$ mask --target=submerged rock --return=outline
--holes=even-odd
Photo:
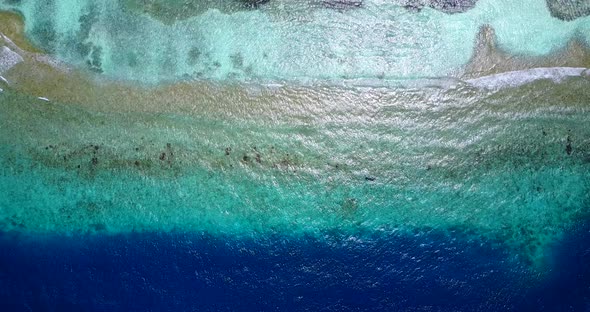
[[[474,7],[477,1],[478,0],[430,0],[430,7],[449,13],[455,13],[464,12]]]
[[[422,8],[427,7],[433,8],[442,11],[446,13],[461,13],[466,11],[474,7],[477,1],[478,0],[402,0],[401,5],[407,9],[413,11],[420,11]]]
[[[264,4],[269,2],[271,0],[241,0],[239,1],[250,7],[256,8],[257,7],[260,5]]]
[[[362,0],[322,0],[321,2],[322,6],[329,8],[341,10],[343,9],[359,7],[362,6]]]
[[[465,12],[473,7],[478,0],[398,0],[398,4],[411,11],[418,12],[425,7],[429,7],[448,13],[458,13]],[[342,9],[355,8],[361,7],[363,4],[363,0],[321,0],[320,2],[322,6],[330,8],[342,10]]]
[[[552,16],[558,18],[562,20],[568,21],[576,19],[582,17],[590,15],[590,1],[586,0],[547,0],[547,5]]]

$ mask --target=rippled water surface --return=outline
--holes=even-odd
[[[24,16],[27,35],[42,49],[70,62],[108,76],[153,83],[164,80],[200,78],[217,79],[290,80],[305,81],[351,79],[401,79],[435,77],[455,75],[471,57],[477,32],[482,25],[489,25],[496,30],[499,45],[514,53],[536,56],[546,54],[563,47],[574,38],[584,41],[590,40],[590,23],[587,16],[568,22],[553,18],[544,0],[526,0],[432,1],[438,3],[468,3],[463,6],[449,4],[447,11],[467,11],[459,14],[411,4],[419,1],[360,1],[362,5],[343,5],[354,1],[275,0],[255,8],[236,0],[210,1],[125,0],[75,1],[5,1],[0,7],[18,12]]]
[[[590,305],[588,223],[590,208],[590,27],[589,7],[582,1],[504,0],[454,1],[173,1],[155,0],[87,1],[4,1],[0,5],[0,105],[0,305],[10,310],[119,310],[123,311],[178,310],[486,311],[588,311]]]

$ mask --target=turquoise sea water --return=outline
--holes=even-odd
[[[403,7],[403,1],[363,1],[362,6],[339,9],[324,5],[319,1],[297,0],[275,0],[254,9],[245,8],[234,1],[91,1],[81,0],[59,1],[5,1],[0,8],[19,11],[26,20],[26,32],[35,43],[60,59],[100,72],[110,77],[150,83],[180,79],[196,79],[274,81],[278,80],[301,81],[356,79],[406,79],[455,76],[472,55],[477,32],[482,25],[489,25],[495,29],[499,46],[515,54],[530,55],[544,55],[564,47],[572,39],[590,40],[590,17],[582,17],[572,21],[563,21],[552,17],[544,0],[481,0],[464,13],[450,14],[427,7],[417,12]]]
[[[1,184],[2,225],[5,229],[63,233],[189,230],[241,235],[280,232],[320,235],[326,231],[343,230],[355,234],[436,229],[474,232],[485,237],[504,241],[527,257],[536,258],[574,222],[588,213],[590,181],[590,135],[588,125],[589,84],[586,78],[572,78],[561,86],[545,80],[521,87],[518,94],[512,89],[490,93],[467,86],[450,90],[433,89],[409,90],[323,88],[309,94],[305,89],[271,89],[243,100],[236,109],[223,109],[225,117],[152,113],[98,113],[7,91],[1,93],[2,125],[1,145],[3,150]],[[265,107],[266,116],[257,115],[256,102],[272,93],[277,98]],[[224,99],[212,97],[210,106]],[[283,100],[288,93],[290,101],[287,106]]]
[[[22,1],[0,0],[0,9],[19,13],[23,19],[25,36],[43,53],[21,51],[17,31],[0,36],[0,304],[51,310],[147,310],[121,304],[132,299],[156,302],[162,310],[191,310],[194,297],[203,301],[203,311],[279,309],[288,310],[292,302],[303,310],[392,310],[475,311],[588,309],[587,226],[590,209],[590,73],[587,46],[590,41],[590,17],[583,15],[584,7],[565,9],[581,16],[558,19],[543,0],[479,0],[462,7],[444,1],[422,2],[426,6],[409,6],[407,1],[362,1],[362,5],[345,5],[341,2],[276,0],[253,6],[236,1],[84,0]],[[558,293],[563,302],[545,299],[549,292]],[[0,31],[11,20],[0,14]]]

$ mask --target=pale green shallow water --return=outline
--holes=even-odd
[[[399,5],[402,1],[364,0],[362,8],[338,10],[318,6],[319,1],[297,0],[275,0],[254,10],[245,9],[231,1],[210,1],[201,6],[195,4],[193,10],[149,9],[139,1],[87,0],[16,1],[0,0],[0,9],[11,9],[22,13],[26,21],[26,31],[35,43],[63,60],[99,71],[111,77],[151,83],[167,80],[204,78],[222,80],[229,79],[265,81],[288,80],[307,81],[368,78],[391,79],[407,79],[455,75],[471,57],[477,32],[482,25],[490,25],[495,29],[500,47],[516,54],[544,55],[563,47],[574,38],[585,41],[590,40],[590,16],[567,22],[551,17],[545,0],[479,0],[474,8],[460,14],[448,14],[428,7],[414,13]],[[162,4],[167,1],[151,1]],[[174,20],[181,14],[182,19]]]

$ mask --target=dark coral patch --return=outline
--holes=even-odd
[[[578,18],[590,15],[590,1],[586,0],[546,0],[548,8],[552,16],[565,21],[569,21],[574,20]]]
[[[474,7],[477,1],[478,0],[402,0],[401,5],[408,10],[414,12],[419,12],[422,8],[427,7],[442,11],[446,13],[461,13],[466,11]]]

